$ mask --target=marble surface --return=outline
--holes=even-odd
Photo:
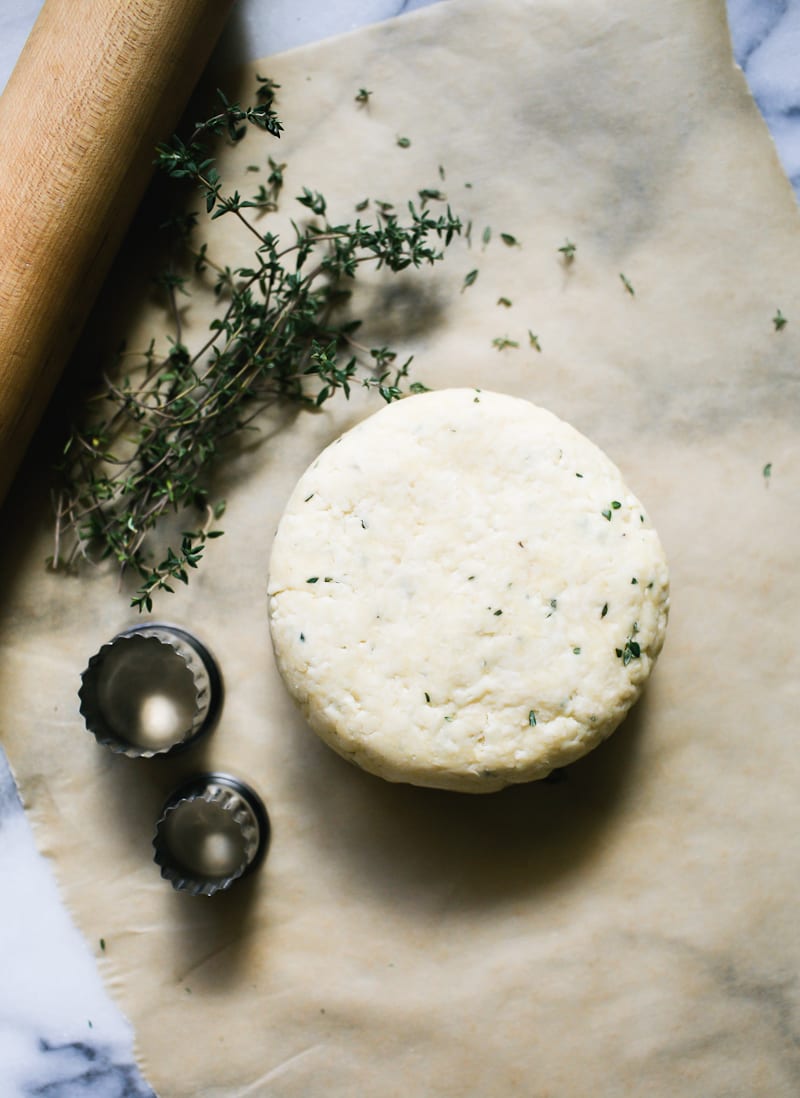
[[[101,942],[84,942],[61,904],[45,859],[37,853],[4,757],[0,754],[0,862],[4,871],[0,948],[5,977],[0,995],[0,1094],[7,1097],[41,1095],[143,1096],[153,1094],[133,1064],[133,1034],[108,997],[102,983],[103,953]],[[782,164],[800,200],[800,71],[795,61],[800,52],[800,0],[729,0],[728,6],[735,52],[774,138]],[[239,6],[218,51],[218,60],[276,52],[423,6],[418,0],[348,0],[335,3],[251,0]],[[39,7],[35,2],[0,13],[0,86],[4,83]]]

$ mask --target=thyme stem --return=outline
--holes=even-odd
[[[188,144],[175,137],[157,149],[157,165],[172,179],[200,194],[209,220],[231,215],[253,243],[249,266],[230,268],[194,240],[199,214],[181,212],[170,219],[180,252],[156,282],[163,289],[173,332],[167,350],[157,350],[155,339],[141,355],[121,352],[114,372],[103,375],[100,391],[87,402],[85,420],[71,429],[60,466],[61,485],[54,495],[54,565],[73,566],[78,559],[116,559],[122,573],[132,569],[141,582],[131,604],[149,612],[156,592],[173,590],[201,562],[207,541],[223,533],[214,526],[224,511],[224,501],[210,502],[209,474],[220,460],[222,442],[248,427],[267,406],[289,402],[313,411],[338,392],[348,397],[355,382],[374,389],[388,402],[423,386],[405,386],[410,359],[399,366],[389,348],[370,348],[353,337],[361,322],[346,318],[342,307],[350,295],[345,290],[365,263],[397,273],[438,262],[462,226],[449,207],[437,217],[409,202],[405,221],[387,203],[376,203],[375,223],[331,224],[324,196],[305,187],[296,200],[306,213],[306,223],[292,223],[295,239],[287,244],[262,227],[262,217],[277,209],[285,166],[269,159],[270,175],[251,198],[224,190],[210,147],[219,137],[238,142],[252,126],[279,138],[282,127],[273,108],[276,85],[260,77],[256,104],[243,109],[219,93],[223,110],[195,127]],[[210,271],[218,307],[202,345],[192,353],[185,345],[178,294],[191,296],[189,286],[202,283]],[[152,535],[167,513],[183,514],[194,506],[203,518],[181,534],[180,545],[153,556]],[[258,211],[258,225],[248,214]]]

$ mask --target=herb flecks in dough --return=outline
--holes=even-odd
[[[788,321],[786,317],[782,313],[779,307],[772,319],[775,331],[779,332],[787,325]]]
[[[349,759],[385,779],[483,793],[535,778],[591,749],[613,731],[640,693],[662,643],[668,612],[667,566],[654,530],[629,530],[641,509],[609,459],[567,424],[534,405],[481,387],[467,386],[392,403],[360,423],[313,461],[293,492],[273,542],[269,568],[270,626],[278,662],[290,691],[318,736]],[[374,465],[390,451],[403,477],[375,478]],[[307,588],[305,578],[328,573],[343,581],[341,586]],[[606,528],[599,521],[599,508],[620,501],[620,515]],[[369,536],[359,529],[354,508],[375,516]],[[470,506],[452,486],[462,480],[470,486]],[[628,639],[628,667],[614,654]],[[304,646],[296,640],[301,628],[315,641]],[[303,504],[303,497],[314,489],[321,503]],[[384,606],[389,611],[384,626],[373,617]],[[483,768],[498,772],[496,780],[484,777]],[[655,593],[643,589],[655,577]],[[604,602],[612,610],[601,620]]]
[[[535,727],[537,722],[535,712],[533,709],[530,709],[528,717],[528,722],[531,727]]]
[[[625,289],[631,296],[635,296],[635,291],[633,286],[629,280],[624,273],[620,273],[619,277]]]
[[[492,346],[500,351],[511,348],[514,349],[519,347],[519,343],[516,341],[511,339],[506,336],[498,337],[492,340]]]
[[[763,477],[767,481],[771,478],[772,472],[772,464],[773,463],[769,462],[764,465],[762,472]]]
[[[623,666],[627,666],[632,660],[640,658],[641,654],[641,649],[639,643],[632,638],[639,631],[638,623],[634,623],[632,629],[631,634],[626,639],[624,647],[615,649],[616,656],[622,660]]]
[[[403,149],[407,149],[411,146],[411,142],[409,138],[405,136],[398,137],[396,142],[397,146]]]
[[[506,246],[511,247],[521,247],[521,245],[517,238],[511,234],[506,232],[500,232],[501,239]]]
[[[60,485],[54,492],[56,520],[53,566],[73,569],[82,558],[111,560],[138,576],[141,585],[131,604],[141,610],[152,610],[153,596],[187,580],[202,558],[209,540],[223,533],[214,527],[224,505],[211,502],[211,478],[231,437],[250,429],[261,411],[293,404],[312,411],[337,393],[347,398],[358,381],[390,403],[416,387],[407,383],[410,358],[400,364],[386,348],[376,355],[354,341],[358,320],[342,312],[349,296],[341,291],[364,264],[397,273],[436,263],[463,226],[448,207],[434,216],[424,204],[444,195],[432,189],[421,190],[401,217],[390,203],[374,200],[372,217],[347,223],[329,213],[324,195],[305,186],[295,198],[303,212],[279,240],[267,215],[278,209],[286,165],[270,159],[266,181],[249,196],[224,185],[214,155],[220,139],[237,142],[253,127],[277,138],[283,128],[273,107],[276,85],[260,76],[256,104],[243,108],[220,93],[220,112],[198,126],[186,142],[176,136],[157,148],[157,165],[188,198],[196,196],[210,221],[225,216],[251,250],[229,265],[196,238],[200,213],[185,210],[161,219],[172,233],[171,264],[156,280],[174,329],[164,348],[154,341],[140,354],[122,351],[88,403],[85,421],[74,428],[59,463]],[[184,300],[190,289],[211,301],[216,315],[198,349],[184,342]],[[153,539],[163,517],[176,513],[184,522],[180,545],[154,555]],[[359,107],[367,105],[371,91],[362,87],[355,97]]]
[[[529,329],[528,332],[529,345],[535,349],[536,351],[541,353],[542,348],[540,342],[539,337],[535,334]]]

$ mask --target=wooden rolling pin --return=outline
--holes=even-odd
[[[47,0],[0,100],[0,451],[0,497],[2,501],[151,174],[154,146],[173,130],[224,24],[233,0]]]

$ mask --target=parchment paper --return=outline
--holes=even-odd
[[[342,218],[365,196],[394,200],[437,186],[473,225],[471,250],[462,244],[437,272],[366,289],[372,338],[416,353],[416,377],[432,386],[477,385],[527,397],[563,416],[608,451],[649,510],[671,559],[673,602],[668,640],[645,699],[607,744],[568,770],[566,778],[479,799],[385,784],[350,767],[318,742],[295,714],[274,670],[266,620],[266,562],[272,533],[294,480],[322,446],[376,405],[364,397],[319,416],[279,423],[225,472],[226,528],[196,580],[156,611],[198,632],[220,657],[228,691],[220,727],[203,748],[173,761],[147,764],[114,757],[96,746],[77,717],[77,678],[90,653],[132,618],[113,578],[103,572],[73,580],[46,574],[48,502],[34,473],[6,522],[0,673],[3,736],[42,850],[51,856],[68,904],[89,941],[106,940],[102,965],[110,987],[135,1025],[142,1066],[161,1096],[614,1095],[792,1095],[800,1084],[798,1008],[798,585],[800,222],[793,198],[730,51],[722,0],[460,0],[259,65],[281,84],[282,144],[247,142],[228,157],[227,175],[274,155],[287,162],[288,194],[318,187]],[[271,852],[260,874],[214,902],[176,896],[150,863],[151,826],[166,791],[205,764],[246,776],[265,796],[275,826]],[[131,345],[157,322],[147,311],[132,324]],[[578,250],[568,266],[556,250],[568,237]],[[353,102],[360,86],[374,91],[367,109]],[[491,340],[506,336],[521,345],[498,352]],[[790,320],[780,333],[772,325],[776,307]],[[479,279],[462,294],[464,274],[475,267]]]

